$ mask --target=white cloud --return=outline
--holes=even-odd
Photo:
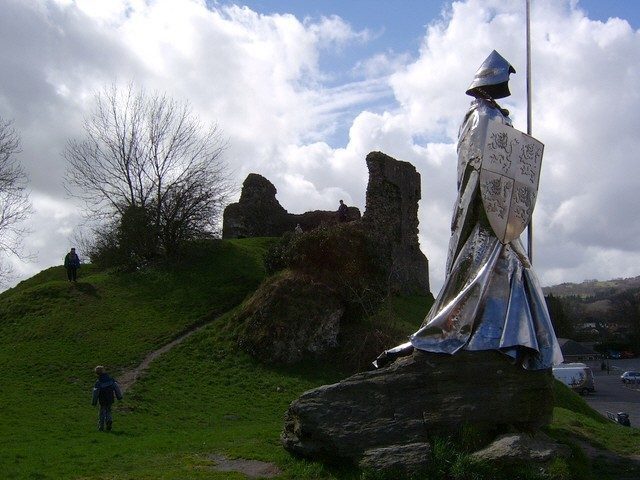
[[[437,291],[443,279],[452,203],[455,197],[455,136],[470,99],[464,93],[477,67],[494,47],[512,62],[518,71],[511,83],[512,97],[504,100],[517,128],[526,130],[524,20],[523,1],[473,0],[454,2],[445,15],[427,27],[419,52],[382,52],[357,60],[348,73],[357,81],[337,85],[335,79],[350,77],[321,69],[321,60],[374,38],[368,30],[356,31],[344,20],[335,16],[299,19],[291,15],[263,15],[244,7],[212,5],[200,0],[36,1],[0,0],[0,60],[5,68],[0,79],[0,115],[15,119],[23,138],[22,160],[31,176],[37,213],[31,221],[35,233],[25,241],[40,252],[39,261],[25,273],[59,262],[79,217],[62,188],[65,167],[60,155],[68,138],[81,134],[82,117],[91,107],[92,92],[108,83],[132,81],[189,101],[204,120],[218,122],[231,147],[226,154],[240,184],[250,171],[264,175],[276,185],[281,203],[291,211],[334,208],[339,197],[363,210],[367,175],[364,157],[374,149],[415,164],[423,179],[420,221],[422,247],[430,260],[432,287]],[[640,186],[640,170],[633,157],[640,147],[636,129],[640,122],[640,36],[625,21],[592,22],[569,0],[534,1],[532,14],[534,135],[546,144],[539,202],[535,216],[536,266],[542,283],[634,275],[640,250],[635,244],[640,233],[635,198]],[[345,145],[335,145],[335,133],[349,132]]]
[[[406,53],[395,54],[394,52],[385,52],[383,53],[379,53],[369,58],[357,62],[352,71],[355,76],[363,76],[367,78],[373,78],[385,75],[389,75],[403,68],[410,60],[410,55]]]
[[[638,105],[640,37],[625,21],[594,22],[588,19],[569,2],[540,1],[533,4],[534,134],[546,144],[546,150],[538,209],[535,219],[536,267],[543,283],[601,277],[638,274],[624,258],[624,251],[630,260],[639,254],[635,240],[640,234],[634,199],[640,185],[640,170],[631,156],[640,147],[638,137],[633,132],[640,122]],[[380,145],[388,154],[415,163],[423,178],[423,200],[421,204],[421,240],[430,261],[432,283],[437,289],[443,280],[451,204],[455,194],[455,160],[453,150],[458,127],[470,100],[464,93],[477,67],[492,49],[497,49],[516,66],[519,74],[512,76],[511,88],[513,96],[502,101],[511,111],[516,127],[526,130],[524,31],[524,14],[521,2],[471,0],[454,3],[447,19],[429,26],[418,58],[393,75],[390,81],[401,108],[379,115],[363,114],[355,120],[346,149],[359,152],[374,144]],[[432,140],[439,139],[440,151],[434,152]]]

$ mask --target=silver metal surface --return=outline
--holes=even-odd
[[[532,216],[536,201],[544,146],[538,140],[496,120],[489,120],[485,137],[480,172],[480,190],[483,205],[490,224],[499,240],[505,244],[519,237],[529,223]]]
[[[543,294],[518,237],[505,244],[496,236],[483,207],[480,193],[483,143],[493,128],[490,123],[497,122],[501,128],[512,128],[510,119],[501,113],[495,102],[479,98],[473,102],[460,130],[458,145],[458,195],[453,212],[452,229],[447,264],[447,275],[442,289],[419,330],[410,337],[411,345],[420,350],[453,354],[460,350],[498,350],[518,361],[526,369],[545,369],[562,362],[562,355],[553,330]]]
[[[493,50],[476,72],[472,82],[465,93],[479,98],[485,95],[478,94],[479,87],[495,99],[502,98],[510,95],[507,83],[508,82],[510,73],[516,73],[514,69],[505,58],[500,55],[497,51]]]
[[[527,61],[526,76],[527,109],[527,134],[532,136],[532,113],[531,90],[531,49],[530,34],[531,30],[530,25],[530,1],[526,0],[526,57]],[[533,264],[533,219],[531,219],[527,229],[527,248],[529,260]]]

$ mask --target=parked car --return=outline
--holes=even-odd
[[[569,363],[565,364],[560,364],[552,369],[555,378],[582,395],[595,391],[595,385],[593,373],[590,367],[583,363]]]
[[[620,378],[623,383],[640,383],[640,372],[636,371],[627,371],[622,374]]]

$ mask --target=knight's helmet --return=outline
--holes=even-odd
[[[482,91],[494,99],[506,97],[510,95],[508,84],[510,73],[516,73],[514,67],[510,65],[508,61],[497,52],[493,50],[476,72],[474,79],[465,93],[468,95],[476,97],[483,97]]]

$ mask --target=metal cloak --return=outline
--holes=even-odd
[[[483,144],[490,121],[498,121],[505,125],[511,125],[511,121],[492,102],[479,98],[473,101],[460,130],[458,144],[458,196],[454,207],[445,281],[444,285],[420,329],[410,337],[410,342],[415,348],[426,351],[453,354],[460,350],[498,350],[521,362],[525,369],[546,369],[563,361],[562,355],[551,322],[542,291],[519,238],[504,244],[498,239],[489,222],[482,203],[480,191],[480,172]]]

